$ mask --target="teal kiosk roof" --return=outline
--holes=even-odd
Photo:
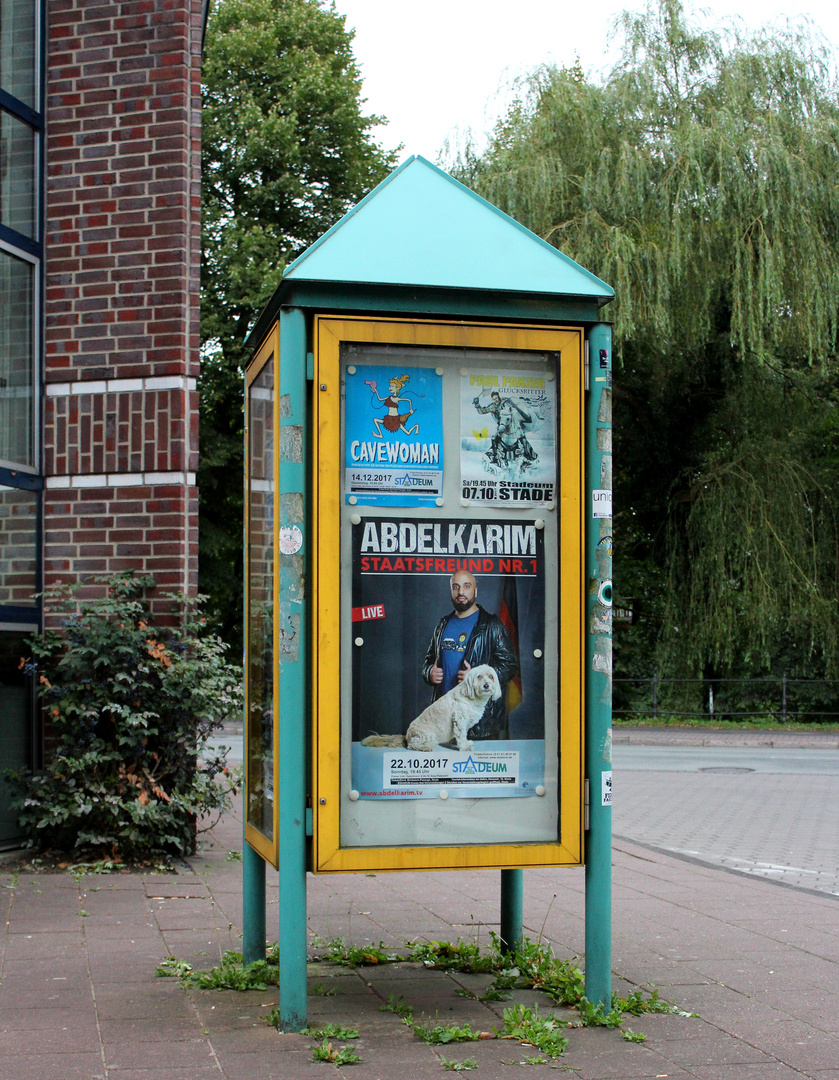
[[[283,305],[363,311],[396,311],[597,321],[599,308],[615,296],[611,287],[424,158],[413,155],[286,268],[281,285],[259,319],[249,341],[256,345]]]

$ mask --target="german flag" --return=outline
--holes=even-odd
[[[521,677],[518,628],[518,614],[517,585],[515,576],[506,576],[503,584],[499,616],[506,630],[519,666],[515,676],[508,682],[506,703],[508,716],[521,702],[523,698]]]

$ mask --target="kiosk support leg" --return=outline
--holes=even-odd
[[[588,1000],[607,1007],[611,999],[611,859],[612,826],[611,813],[612,772],[611,746],[612,658],[611,621],[612,589],[611,551],[612,539],[611,497],[612,479],[611,430],[611,374],[612,366],[611,327],[599,323],[589,332],[588,389],[585,398],[586,484],[585,518],[586,522],[585,567],[587,578],[586,616],[587,624],[585,719],[585,768],[589,797],[589,822],[586,840],[585,893],[585,990]]]
[[[277,718],[279,741],[278,844],[279,852],[279,1008],[281,1028],[296,1031],[306,1026],[306,944],[306,764],[308,627],[306,618],[305,565],[308,543],[307,487],[302,448],[307,445],[306,336],[304,313],[298,309],[282,310],[280,320],[280,365],[279,392],[285,404],[280,414],[278,520],[280,529],[299,530],[303,546],[287,553],[280,552],[277,574],[279,584],[277,617],[279,714]]]
[[[262,857],[245,841],[243,845],[243,963],[247,965],[258,960],[264,960],[266,953],[266,909],[265,886],[265,863]]]
[[[512,952],[521,941],[523,934],[523,869],[507,869],[501,871],[501,893],[500,934],[502,946],[506,952]]]

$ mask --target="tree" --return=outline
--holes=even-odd
[[[244,342],[256,316],[279,284],[284,268],[381,180],[394,165],[394,156],[376,145],[369,130],[382,119],[364,115],[361,80],[352,52],[352,35],[332,5],[319,0],[216,0],[208,22],[203,71],[202,320],[200,515],[200,586],[221,613],[226,638],[241,645],[242,393]]]
[[[832,54],[808,23],[747,34],[735,24],[710,32],[695,27],[677,0],[658,0],[643,14],[622,16],[623,58],[601,84],[590,81],[580,69],[543,68],[532,74],[482,154],[468,148],[455,165],[461,179],[615,287],[618,296],[611,308],[619,366],[615,390],[615,577],[618,596],[631,594],[648,619],[616,636],[616,664],[624,657],[640,675],[653,659],[674,674],[747,674],[785,663],[836,674],[839,577],[836,520],[835,380],[839,295],[839,108]]]

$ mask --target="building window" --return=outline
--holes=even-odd
[[[35,607],[35,594],[38,590],[37,571],[38,518],[39,498],[38,492],[0,485],[0,605]]]
[[[31,0],[0,0],[0,89],[32,109],[37,109],[37,33],[36,20],[39,6]]]
[[[36,153],[38,140],[36,131],[28,124],[3,110],[0,114],[0,223],[33,240],[37,240],[37,191],[36,186],[37,166]]]
[[[14,254],[0,245],[0,464],[34,469],[38,465],[35,444],[36,393],[36,359],[35,354],[36,332],[35,282],[36,264],[23,253]]]
[[[5,766],[18,768],[37,765],[40,753],[33,677],[22,659],[27,655],[26,636],[40,627],[40,607],[36,597],[41,585],[40,557],[41,455],[39,428],[41,365],[40,349],[43,180],[42,0],[0,0],[0,759]],[[5,779],[0,775],[0,850],[20,842],[20,833]]]

